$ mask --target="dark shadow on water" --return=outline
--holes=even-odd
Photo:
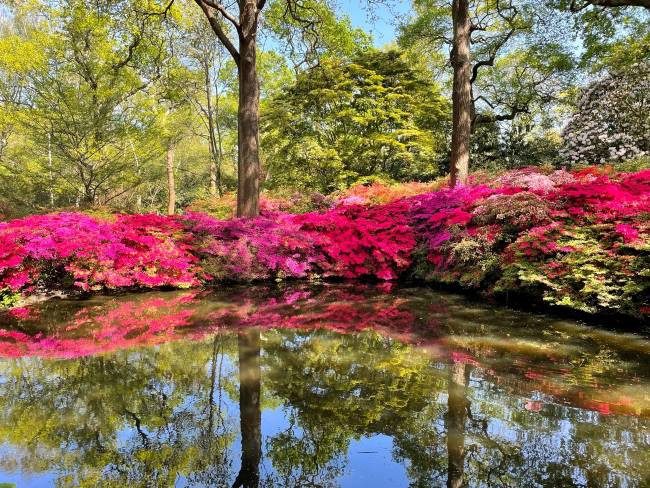
[[[260,333],[259,329],[252,327],[242,331],[238,335],[239,383],[239,400],[241,445],[241,466],[232,488],[257,488],[259,484],[259,467],[262,453],[261,444],[261,413],[260,406],[261,384],[260,353]]]

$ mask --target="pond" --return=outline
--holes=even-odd
[[[421,288],[340,284],[231,287],[225,290],[164,292],[51,301],[3,316],[0,337],[0,486],[34,487],[57,486],[246,486],[275,487],[600,486],[625,487],[646,486],[650,478],[650,341],[646,332],[622,333],[473,302],[462,297]]]

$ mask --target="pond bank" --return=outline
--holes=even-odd
[[[273,211],[252,219],[218,220],[200,212],[171,217],[155,215],[115,215],[105,220],[76,212],[33,216],[0,224],[0,294],[9,305],[13,295],[27,296],[53,290],[92,292],[139,288],[188,288],[225,282],[288,279],[324,279],[415,280],[449,286],[468,292],[507,301],[513,296],[554,308],[599,316],[627,316],[644,323],[650,316],[650,170],[633,173],[605,173],[594,168],[570,173],[560,170],[545,174],[536,169],[508,172],[492,182],[404,197],[377,206],[347,197],[328,210],[297,215]]]

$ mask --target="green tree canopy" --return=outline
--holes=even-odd
[[[263,143],[268,187],[290,186],[323,191],[331,191],[348,185],[362,178],[373,176],[399,180],[428,179],[438,174],[441,155],[445,147],[445,132],[449,118],[449,104],[442,97],[437,86],[426,80],[422,72],[410,66],[398,51],[369,51],[346,61],[330,58],[323,59],[319,65],[298,75],[295,83],[266,104],[263,111]]]

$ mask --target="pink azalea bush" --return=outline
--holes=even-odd
[[[327,210],[296,215],[276,208],[267,208],[257,218],[221,220],[196,211],[173,217],[150,215],[118,215],[108,221],[77,213],[63,213],[29,217],[0,224],[0,297],[18,293],[27,295],[53,289],[88,291],[133,288],[186,287],[225,281],[314,278],[394,280],[412,278],[458,286],[492,295],[524,295],[554,305],[590,312],[606,311],[647,317],[650,309],[650,170],[624,174],[602,169],[544,171],[527,168],[503,174],[488,184],[477,182],[453,189],[448,188],[412,195],[412,184],[401,193],[392,187],[383,201],[368,190],[373,198],[364,198],[359,189],[339,197],[339,201]]]
[[[80,213],[58,213],[46,215],[38,215],[12,221],[0,223],[0,288],[31,293],[39,289],[75,287],[85,291],[131,287],[187,287],[199,285],[196,275],[197,259],[190,249],[189,236],[179,221],[156,215],[119,215],[112,221],[101,221]]]

